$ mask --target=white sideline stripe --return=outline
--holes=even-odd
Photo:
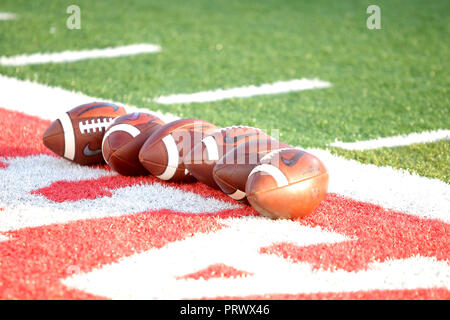
[[[13,13],[7,12],[0,12],[0,21],[2,21],[13,20],[17,18],[17,15]]]
[[[315,79],[296,79],[288,81],[281,81],[270,84],[264,84],[257,86],[254,85],[229,89],[220,89],[212,91],[207,91],[190,94],[177,94],[166,96],[161,96],[155,99],[156,103],[163,104],[190,103],[197,102],[199,103],[204,102],[208,102],[234,98],[245,98],[259,95],[263,95],[285,93],[293,91],[298,91],[314,89],[319,89],[331,87],[331,83]]]
[[[354,160],[349,160],[333,155],[328,150],[312,149],[305,150],[315,155],[324,163],[329,173],[329,184],[328,191],[360,201],[379,205],[386,209],[391,209],[411,214],[418,217],[439,219],[445,222],[450,222],[450,185],[440,180],[427,178],[404,170],[400,170],[389,167],[379,167],[375,165],[361,163]]]
[[[329,145],[333,147],[337,147],[348,150],[368,150],[386,147],[394,147],[405,146],[418,143],[428,143],[435,142],[441,140],[450,140],[450,130],[443,129],[439,129],[434,131],[427,131],[419,133],[413,133],[405,135],[399,135],[390,137],[380,138],[371,140],[352,142],[347,142],[335,141]]]
[[[65,51],[57,53],[37,53],[29,55],[26,54],[8,57],[4,56],[0,57],[0,65],[7,66],[20,66],[51,63],[66,63],[89,59],[104,58],[112,58],[135,55],[161,52],[161,47],[154,44],[133,44],[135,45],[130,45],[114,47],[110,47],[101,49],[92,49],[76,51]]]
[[[103,101],[118,104],[124,106],[128,113],[135,112],[143,112],[152,113],[160,118],[167,123],[179,119],[179,117],[168,113],[164,113],[147,109],[124,105],[122,103],[97,97],[92,97],[81,93],[28,81],[25,81],[0,75],[0,107],[21,112],[48,120],[56,120],[60,114],[77,106],[95,101]]]
[[[176,143],[172,135],[170,134],[166,136],[162,139],[162,140],[166,148],[166,150],[168,158],[168,162],[167,166],[165,170],[162,174],[157,176],[159,178],[163,180],[170,180],[175,174],[178,167],[179,161],[179,154]]]
[[[64,157],[73,160],[75,156],[75,137],[72,122],[68,114],[67,113],[63,113],[58,120],[59,120],[63,128],[64,134]]]

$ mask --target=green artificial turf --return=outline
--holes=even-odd
[[[374,164],[380,166],[391,166],[395,168],[408,170],[409,172],[432,178],[436,178],[448,183],[450,183],[450,140],[442,140],[434,143],[422,144],[414,144],[409,146],[392,148],[384,148],[362,151],[352,151],[335,148],[330,148],[331,153],[350,159],[355,159],[363,163],[370,164]]]

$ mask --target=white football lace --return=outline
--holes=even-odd
[[[79,123],[79,129],[81,133],[81,134],[94,133],[98,131],[104,131],[110,126],[114,119],[115,118],[99,118],[95,119],[91,119],[91,121],[87,120],[85,122],[81,121]]]

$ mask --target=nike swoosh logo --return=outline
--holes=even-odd
[[[89,143],[87,144],[86,145],[83,150],[83,154],[88,157],[91,157],[99,154],[103,151],[101,149],[93,150],[92,151],[89,147]]]
[[[290,167],[296,164],[301,157],[302,157],[305,152],[303,151],[299,151],[295,156],[290,159],[287,159],[282,156],[281,157],[282,162],[286,165]]]
[[[90,107],[78,114],[78,116],[80,116],[85,113],[91,110],[102,107],[110,107],[114,108],[114,112],[118,110],[118,106],[111,104],[104,103],[102,104],[97,104],[91,107]]]
[[[252,133],[235,136],[236,137],[230,137],[227,132],[226,135],[224,137],[224,143],[229,144],[233,144],[241,140],[251,136],[260,135],[260,133],[259,132],[256,132]]]

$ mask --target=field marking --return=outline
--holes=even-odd
[[[31,191],[46,187],[57,181],[77,181],[117,176],[116,173],[99,168],[77,165],[69,161],[47,155],[34,155],[36,156],[18,157],[6,160],[10,166],[0,171],[0,200],[0,207],[5,208],[0,214],[0,233],[29,227],[33,227],[86,219],[119,216],[140,212],[164,209],[173,210],[179,212],[203,214],[236,209],[241,206],[211,197],[205,197],[193,192],[158,183],[143,183],[114,189],[111,196],[105,196],[94,199],[82,199],[74,201],[66,201],[62,203],[55,202],[39,194],[32,194]]]
[[[169,243],[162,248],[154,249],[122,258],[119,262],[103,266],[85,274],[77,274],[62,281],[65,285],[98,295],[102,292],[105,297],[129,299],[137,298],[164,299],[176,299],[228,295],[236,294],[243,287],[252,292],[262,292],[273,292],[269,288],[279,288],[280,277],[285,284],[287,279],[295,273],[294,279],[304,279],[295,264],[285,259],[270,255],[263,255],[259,253],[259,248],[280,242],[289,242],[301,246],[327,243],[331,244],[346,241],[347,237],[315,227],[300,226],[291,220],[275,221],[260,217],[246,218],[220,220],[227,227],[217,231],[208,233],[197,233],[189,238]],[[244,277],[220,279],[218,287],[214,289],[218,279],[200,280],[193,280],[178,279],[178,277],[201,269],[216,263],[221,263],[259,274],[263,277],[277,278],[264,286],[255,284],[262,278]],[[113,277],[119,273],[124,277]],[[146,276],[144,268],[148,270]],[[123,285],[123,290],[118,290]],[[278,282],[278,286],[272,286]],[[274,273],[269,276],[270,271]],[[148,287],[149,282],[153,284]],[[245,285],[250,285],[251,289]]]
[[[102,101],[114,103],[124,106],[127,112],[151,112],[166,122],[171,122],[180,118],[169,113],[163,113],[159,111],[151,111],[148,109],[140,108],[101,98],[88,96],[84,94],[56,87],[52,87],[34,82],[20,80],[15,78],[10,78],[0,74],[0,107],[20,112],[39,117],[46,120],[56,120],[60,114],[79,105],[89,103],[93,101]]]
[[[370,164],[364,164],[354,160],[350,160],[331,154],[328,150],[314,149],[305,150],[317,156],[325,165],[330,175],[328,191],[356,200],[379,205],[386,209],[392,209],[424,218],[433,218],[449,223],[450,219],[449,211],[450,203],[450,185],[440,180],[428,178],[405,170],[397,169],[388,166],[380,167]]]
[[[216,101],[234,98],[246,98],[259,95],[264,95],[275,94],[314,89],[319,89],[331,87],[331,83],[315,79],[295,79],[288,81],[281,81],[269,84],[264,84],[257,86],[253,85],[228,89],[219,89],[212,91],[206,91],[189,94],[177,94],[159,97],[154,100],[156,103],[168,105],[168,104],[197,103]]]
[[[369,269],[353,272],[338,270],[314,270],[309,263],[299,263],[274,255],[259,254],[260,248],[275,243],[289,242],[301,247],[317,244],[333,244],[348,240],[345,236],[316,227],[300,226],[289,220],[274,221],[260,217],[247,217],[239,219],[224,219],[220,221],[228,227],[209,233],[198,233],[189,238],[169,243],[161,248],[149,250],[126,257],[115,263],[105,265],[86,273],[79,273],[61,281],[68,287],[115,299],[185,299],[227,296],[246,296],[264,293],[292,293],[344,292],[378,290],[395,290],[440,287],[448,287],[450,272],[446,262],[426,257],[416,257],[369,263]],[[179,279],[180,276],[197,271],[218,263],[224,264],[251,274],[243,277],[201,279]]]
[[[161,47],[154,44],[133,44],[135,45],[130,45],[114,47],[110,47],[101,49],[92,49],[76,51],[65,51],[57,53],[38,53],[27,55],[28,54],[6,57],[0,57],[0,65],[7,66],[20,66],[51,63],[63,63],[72,62],[89,59],[106,58],[112,58],[135,55],[161,52]]]
[[[371,140],[352,142],[345,142],[335,141],[329,145],[333,147],[337,147],[348,150],[369,150],[381,148],[386,147],[394,147],[407,146],[412,144],[421,143],[429,143],[438,141],[443,140],[450,140],[450,130],[443,129],[439,129],[434,131],[427,131],[419,133],[413,133],[405,135],[399,135],[390,137],[380,138]]]
[[[13,20],[17,18],[17,15],[13,13],[7,12],[0,12],[0,21],[4,21]]]

